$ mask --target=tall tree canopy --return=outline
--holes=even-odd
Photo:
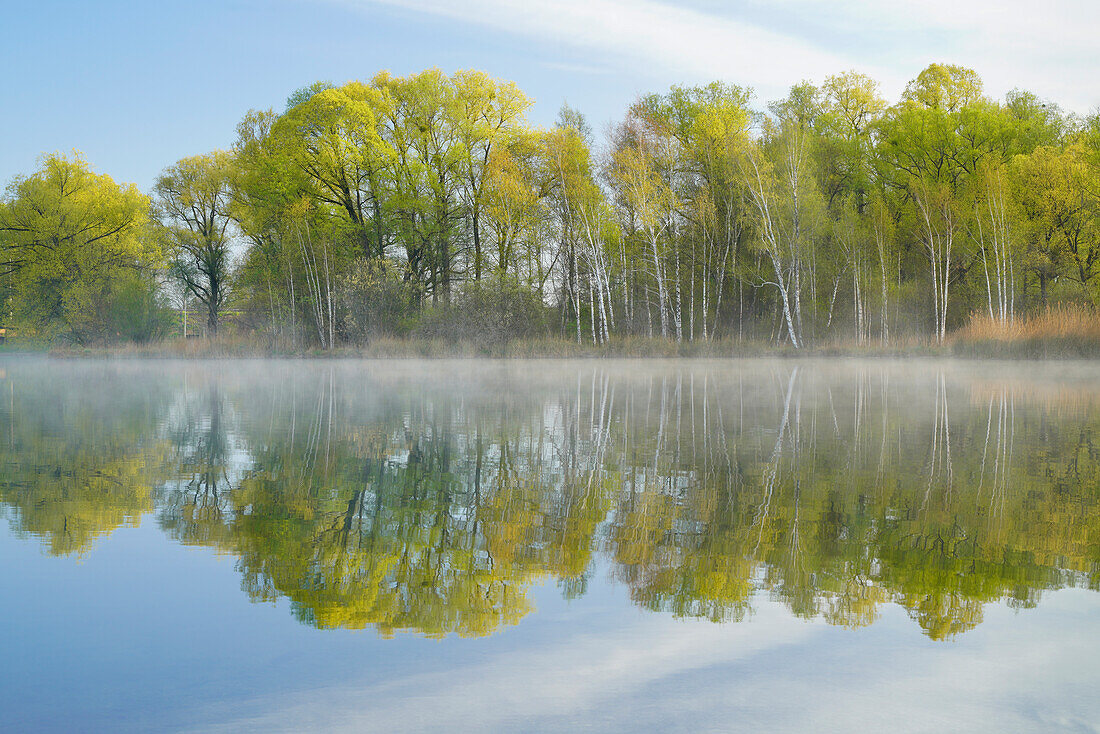
[[[231,156],[223,150],[208,154],[184,158],[166,169],[157,180],[155,187],[156,200],[171,261],[171,273],[207,310],[207,325],[211,333],[217,333],[220,313],[227,300],[231,263],[230,205],[231,201]]]
[[[230,307],[235,327],[263,334],[277,345],[326,348],[390,334],[453,338],[534,331],[595,343],[642,334],[675,340],[750,339],[802,347],[836,339],[930,338],[939,342],[978,313],[1005,324],[1055,303],[1098,304],[1100,257],[1100,116],[1082,120],[1022,89],[992,100],[974,69],[934,63],[916,75],[893,105],[883,98],[874,79],[853,70],[794,84],[784,98],[763,103],[747,88],[719,82],[641,96],[602,137],[568,105],[549,130],[531,126],[525,118],[532,102],[516,85],[469,69],[448,75],[437,69],[343,83],[317,82],[291,93],[284,109],[247,112],[232,151],[185,158],[164,171],[153,190],[159,227],[150,228],[140,193],[93,176],[82,161],[47,156],[39,173],[14,180],[3,203],[6,301],[20,303],[18,321],[80,340],[109,328],[66,325],[65,319],[99,311],[113,285],[84,271],[125,261],[150,282],[158,248],[165,249],[169,271],[204,308],[210,333]],[[43,299],[29,297],[34,282],[63,281]],[[500,324],[504,312],[530,315],[534,303],[539,314]],[[52,237],[78,266],[61,265]],[[501,304],[524,303],[515,313]]]
[[[38,171],[15,179],[9,186],[0,207],[0,248],[3,272],[10,289],[10,308],[18,320],[44,336],[56,335],[84,344],[106,337],[115,325],[111,314],[125,285],[133,283],[142,271],[156,264],[159,254],[154,238],[149,236],[149,199],[133,185],[118,185],[108,176],[94,173],[80,153],[69,157],[53,154],[43,156]]]

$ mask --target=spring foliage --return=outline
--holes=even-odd
[[[761,106],[748,88],[718,82],[641,96],[601,138],[579,112],[565,106],[551,129],[534,128],[525,118],[533,101],[514,85],[471,70],[448,75],[434,69],[399,78],[385,71],[366,81],[319,82],[291,93],[284,109],[248,112],[231,150],[186,158],[166,168],[155,188],[152,210],[143,194],[91,172],[83,159],[46,156],[39,171],[11,182],[0,212],[6,292],[12,316],[30,331],[86,342],[110,334],[108,302],[120,268],[162,273],[183,300],[202,309],[207,334],[228,314],[233,328],[263,335],[275,346],[328,348],[380,336],[435,333],[442,322],[476,324],[509,314],[454,314],[520,289],[539,312],[520,328],[496,328],[494,333],[526,333],[600,343],[617,337],[652,336],[680,342],[744,338],[802,347],[830,340],[863,342],[922,337],[941,342],[976,313],[1006,324],[1061,302],[1093,309],[1100,297],[1100,117],[1079,118],[1022,90],[992,100],[973,69],[933,63],[910,82],[894,105],[882,97],[874,80],[853,70],[793,86],[787,97]],[[471,339],[488,332],[472,325]]]

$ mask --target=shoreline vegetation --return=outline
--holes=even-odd
[[[964,327],[949,335],[942,345],[931,339],[907,338],[888,344],[837,340],[795,349],[789,345],[757,340],[715,339],[707,341],[679,342],[659,337],[613,337],[600,345],[557,337],[536,337],[495,341],[417,337],[381,337],[363,344],[345,344],[329,349],[277,346],[255,334],[221,334],[213,338],[170,338],[142,344],[130,343],[88,347],[10,344],[0,348],[0,354],[36,353],[62,359],[95,358],[177,359],[274,358],[455,359],[544,359],[627,358],[631,359],[814,358],[907,358],[911,357],[984,359],[1041,360],[1100,359],[1100,321],[1088,308],[1060,307],[1004,325],[986,316],[976,316]]]
[[[798,354],[1042,358],[1100,358],[1100,112],[1080,116],[1020,89],[992,99],[972,68],[931,63],[889,102],[872,78],[852,70],[793,85],[784,99],[759,101],[751,88],[720,82],[642,95],[602,133],[566,104],[548,129],[527,121],[533,102],[516,84],[476,71],[427,70],[399,78],[382,71],[370,80],[313,84],[293,92],[282,108],[247,112],[231,148],[187,157],[165,167],[148,192],[95,171],[81,155],[44,154],[37,171],[15,177],[0,198],[0,324],[12,343],[36,344],[58,356],[89,354],[148,356],[357,356],[668,357]]]

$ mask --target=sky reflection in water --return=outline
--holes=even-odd
[[[46,730],[79,720],[93,729],[311,728],[392,731],[441,725],[473,729],[851,730],[869,722],[902,730],[1094,730],[1099,663],[1100,457],[1093,442],[1100,419],[1100,372],[1090,367],[806,362],[534,363],[418,362],[72,363],[8,360],[0,384],[0,502],[10,530],[0,530],[3,667],[0,724]]]

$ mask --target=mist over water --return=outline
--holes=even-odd
[[[1087,727],[1100,713],[1083,692],[1100,681],[1095,655],[1100,583],[1100,370],[1093,366],[915,361],[301,361],[147,362],[10,359],[0,364],[0,506],[8,521],[0,543],[0,576],[10,575],[4,606],[17,656],[4,674],[15,723],[45,729],[77,710],[96,728],[205,728],[232,711],[239,727],[418,729],[445,719],[460,728],[700,728],[733,714],[775,730],[799,730],[810,720],[844,729],[845,715],[824,708],[852,693],[809,679],[834,665],[875,679],[850,710],[898,701],[898,664],[947,666],[939,684],[907,689],[915,707],[925,698],[1008,729]],[[95,685],[52,713],[27,691],[72,669],[63,657],[33,656],[57,630],[31,608],[66,608],[93,577],[112,583],[136,573],[159,581],[99,596],[102,615],[144,609],[130,630],[91,629],[97,614],[69,620],[77,649],[95,639],[102,673],[127,634],[150,635],[175,615],[199,615],[222,629],[216,639],[191,638],[190,676],[232,670],[230,682],[201,706],[176,710],[128,666],[108,674],[166,716],[118,711]],[[1039,640],[1056,685],[1014,700],[1006,671],[1025,669],[1026,645]],[[615,660],[636,659],[652,676],[603,671],[577,691],[554,688]],[[697,681],[702,672],[750,694],[748,680],[770,680],[785,693],[719,695]],[[138,647],[165,686],[175,686],[169,651]],[[386,690],[386,702],[350,711],[340,702],[346,693]],[[477,709],[469,701],[498,697],[509,685],[540,692]],[[999,670],[1006,683],[976,690],[966,671]],[[316,688],[330,719],[310,700],[289,694]],[[197,565],[176,576],[159,570],[182,560]],[[483,682],[471,690],[455,688],[455,676]],[[293,649],[274,662],[255,651]],[[841,650],[863,650],[861,662],[849,661]],[[249,638],[262,627],[267,646]],[[691,696],[714,695],[702,708]]]

